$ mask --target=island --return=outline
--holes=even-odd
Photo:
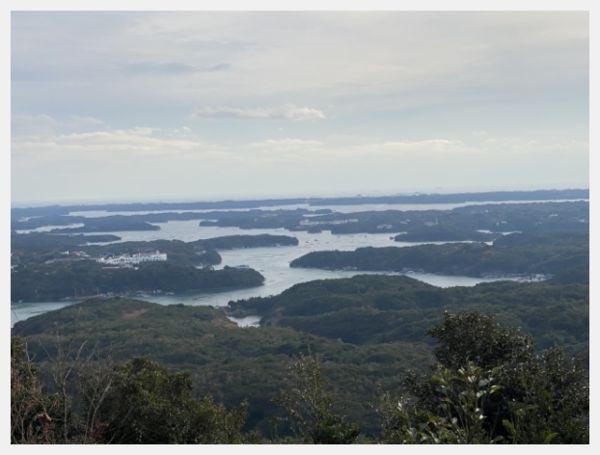
[[[39,207],[16,207],[11,209],[13,219],[41,216],[64,215],[74,212],[103,210],[108,212],[129,211],[186,210],[244,209],[306,204],[314,206],[333,205],[388,204],[420,204],[505,201],[528,201],[578,199],[589,199],[589,189],[551,189],[549,190],[480,192],[443,194],[425,193],[382,196],[364,196],[324,198],[326,197],[270,199],[235,201],[231,200],[215,201],[183,202],[118,203],[106,204],[74,205],[55,205]]]
[[[399,241],[490,241],[510,232],[573,230],[584,231],[589,230],[589,203],[586,199],[577,201],[548,202],[494,203],[472,205],[440,210],[369,210],[346,213],[323,209],[310,210],[305,208],[285,209],[274,209],[222,210],[199,212],[168,212],[102,216],[93,218],[64,214],[44,215],[36,217],[13,218],[11,225],[13,230],[20,231],[35,229],[47,226],[54,226],[53,233],[104,232],[147,230],[161,229],[156,223],[197,220],[201,226],[236,227],[243,229],[286,229],[290,231],[320,232],[329,231],[334,234],[377,233],[388,233],[397,236]]]
[[[49,301],[98,295],[112,295],[142,293],[160,293],[209,292],[263,285],[264,277],[258,272],[250,268],[238,268],[226,267],[218,270],[179,265],[167,262],[143,262],[131,267],[105,265],[95,261],[82,260],[48,264],[24,265],[11,272],[11,298],[12,302],[25,301]]]
[[[319,251],[309,253],[290,262],[291,267],[319,268],[333,270],[394,271],[399,272],[417,271],[421,272],[480,277],[525,276],[544,275],[560,277],[565,273],[573,274],[574,270],[578,272],[579,279],[586,281],[589,273],[589,236],[587,232],[574,232],[569,231],[541,234],[511,234],[500,238],[491,245],[484,243],[449,243],[438,245],[429,244],[406,247],[359,248],[353,251]]]
[[[212,268],[222,261],[217,249],[295,246],[299,241],[293,237],[278,235],[239,235],[218,237],[187,242],[176,240],[135,241],[119,242],[117,236],[72,236],[47,233],[12,234],[11,275],[11,298],[12,302],[25,301],[48,301],[99,295],[132,294],[142,292],[162,293],[209,292],[257,286],[263,285],[264,278],[260,273],[250,268],[225,267],[217,271]],[[87,240],[106,241],[111,243],[101,244],[91,244]]]

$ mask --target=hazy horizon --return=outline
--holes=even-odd
[[[351,193],[353,192],[330,194],[296,194],[280,195],[266,194],[244,195],[217,195],[204,197],[200,196],[163,197],[159,196],[153,197],[130,199],[125,198],[117,199],[73,199],[26,201],[12,201],[11,208],[17,208],[40,207],[54,205],[91,205],[114,204],[145,203],[176,203],[199,202],[243,201],[262,200],[276,200],[295,199],[359,197],[398,196],[433,194],[453,194],[468,193],[477,194],[491,192],[534,191],[561,190],[585,190],[589,191],[589,187],[570,187],[566,186],[560,188],[556,187],[538,188],[497,188],[476,190],[471,188],[462,189],[456,188],[446,190],[442,189],[416,191],[385,191],[366,193]]]
[[[396,12],[12,12],[12,120],[11,181],[13,205],[99,201],[202,200],[372,195],[420,192],[469,192],[589,187],[588,103],[588,13],[579,12]]]

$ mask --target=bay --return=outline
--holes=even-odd
[[[289,235],[298,238],[299,246],[253,248],[219,251],[223,261],[217,268],[228,266],[248,266],[258,271],[265,276],[265,282],[263,286],[218,292],[169,295],[159,295],[137,294],[133,297],[165,305],[182,303],[188,305],[208,305],[216,307],[225,307],[230,301],[257,297],[263,297],[278,294],[296,284],[319,279],[347,278],[360,274],[374,274],[383,272],[331,271],[316,269],[290,268],[289,263],[294,259],[312,251],[327,250],[352,250],[365,246],[382,247],[389,246],[404,247],[427,243],[449,243],[447,242],[397,242],[393,240],[393,234],[368,234],[364,233],[336,235],[326,231],[319,233],[291,232],[282,228],[274,229],[242,229],[235,227],[201,226],[197,220],[156,223],[161,229],[157,231],[121,231],[107,232],[121,237],[121,241],[148,241],[162,239],[176,239],[184,241],[191,241],[226,235],[253,235],[260,234]],[[473,286],[479,283],[518,278],[481,278],[432,274],[412,272],[405,275],[439,287],[464,286]],[[12,324],[30,317],[77,303],[77,299],[58,302],[32,302],[12,303],[11,308],[11,320]],[[398,275],[397,271],[384,274]]]

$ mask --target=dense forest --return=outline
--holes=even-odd
[[[184,212],[170,212],[104,216],[92,218],[64,214],[48,215],[25,219],[13,218],[11,227],[14,231],[34,229],[44,226],[55,226],[52,233],[103,232],[137,230],[156,230],[161,228],[155,223],[196,220],[203,226],[237,227],[243,229],[271,229],[282,228],[292,231],[306,231],[311,232],[330,231],[334,234],[373,233],[385,233],[396,234],[399,241],[493,240],[508,232],[519,231],[523,232],[586,231],[589,227],[589,204],[586,200],[577,202],[513,203],[474,205],[446,210],[384,210],[344,213],[325,209],[311,210],[302,208],[290,209],[253,209],[234,211]]]
[[[74,298],[85,301],[17,322],[11,331],[11,437],[13,443],[428,443],[588,443],[589,435],[589,202],[536,202],[545,199],[588,199],[588,190],[302,199],[187,203],[121,204],[13,209],[11,244],[11,300],[37,302]],[[395,246],[358,248],[352,251],[314,251],[292,260],[290,267],[379,272],[419,272],[477,277],[524,278],[520,281],[497,281],[469,287],[436,287],[405,276],[366,274],[340,279],[324,279],[296,284],[279,294],[229,302],[227,307],[161,305],[134,299],[142,293],[209,292],[259,286],[273,277],[246,266],[217,268],[223,250],[300,245],[293,235],[234,235],[195,240],[124,241],[109,231],[161,229],[156,223],[191,220],[190,226],[226,226],[345,234],[376,233]],[[459,203],[482,202],[446,210],[336,212],[319,204]],[[106,259],[156,251],[167,254],[159,261],[114,265]],[[89,209],[109,211],[108,215],[90,219],[71,213]],[[248,316],[260,320],[258,327],[241,327],[234,321]],[[55,231],[18,234],[17,230],[49,227]],[[109,212],[162,210],[162,212],[122,215]],[[487,204],[499,200],[522,201],[518,203]],[[307,208],[283,207],[300,203]]]
[[[360,248],[353,251],[322,251],[312,252],[292,261],[291,266],[330,269],[344,269],[374,271],[418,271],[456,275],[480,276],[539,275],[555,276],[559,279],[565,279],[563,274],[567,273],[572,281],[586,282],[589,268],[589,236],[587,232],[566,231],[549,234],[511,234],[498,239],[491,245],[484,243],[450,243],[438,245],[430,244],[405,247]]]
[[[89,243],[99,243],[120,241],[121,238],[112,234],[105,234],[85,235],[81,234],[67,235],[56,235],[45,233],[36,233],[20,234],[12,233],[11,238],[11,256],[38,253],[45,253],[58,252],[83,246]]]
[[[16,302],[21,301],[49,301],[70,298],[77,298],[102,294],[128,294],[140,292],[203,292],[259,286],[264,282],[264,277],[258,272],[249,268],[238,268],[226,267],[217,270],[179,265],[167,262],[154,262],[142,263],[134,268],[107,268],[96,262],[87,260],[77,261],[57,262],[32,266],[26,265],[13,272],[11,278],[11,300]]]
[[[257,286],[263,284],[264,276],[252,269],[244,269],[227,267],[214,271],[210,266],[221,263],[221,258],[217,251],[238,248],[272,247],[286,245],[298,245],[298,240],[294,237],[279,235],[243,235],[225,236],[188,242],[176,240],[137,241],[111,243],[102,245],[88,245],[87,240],[99,242],[116,240],[113,235],[69,236],[46,233],[13,234],[11,264],[13,268],[11,275],[11,301],[47,301],[104,294],[147,292],[171,292],[212,291]],[[92,259],[115,255],[157,252],[167,253],[167,261],[159,263],[142,263],[134,268],[108,268]]]
[[[12,442],[222,443],[267,442],[348,443],[356,442],[419,443],[587,443],[589,436],[587,364],[584,357],[565,357],[560,347],[538,350],[526,332],[498,324],[494,318],[478,312],[438,313],[437,319],[421,335],[421,341],[354,344],[273,326],[241,329],[228,321],[222,312],[208,308],[157,305],[134,300],[116,299],[89,301],[18,323],[13,330],[12,358]]]
[[[275,211],[224,212],[212,215],[199,223],[204,226],[238,227],[243,229],[264,228],[283,228],[293,231],[306,231],[311,232],[330,231],[334,234],[377,233],[398,234],[397,240],[414,241],[481,240],[492,240],[510,232],[539,232],[572,231],[585,232],[589,227],[589,203],[585,201],[574,202],[516,203],[473,205],[446,210],[380,210],[345,213],[341,212],[333,212],[320,214],[303,213],[300,209]]]
[[[191,258],[210,251],[240,248],[274,247],[279,246],[293,246],[298,245],[298,240],[293,236],[264,234],[254,235],[230,235],[197,240],[189,242],[178,240],[133,241],[121,242],[120,237],[110,234],[83,235],[79,234],[71,235],[60,235],[49,233],[30,233],[26,234],[12,234],[11,239],[11,251],[13,259],[21,258],[29,256],[44,255],[45,259],[56,258],[56,254],[71,249],[83,251],[91,255],[100,256],[104,255],[163,250],[175,258],[181,259],[181,255],[186,257],[185,261],[199,265],[204,264],[220,264],[220,258],[215,255],[216,263],[211,258],[208,263],[201,260],[192,262]]]
[[[552,282],[520,283],[509,281],[479,284],[473,287],[440,288],[403,276],[360,275],[347,279],[321,280],[298,284],[276,296],[229,302],[228,313],[235,316],[260,315],[262,326],[284,326],[300,331],[359,345],[374,343],[426,341],[422,335],[435,323],[443,310],[460,311],[478,311],[493,315],[501,322],[514,327],[520,327],[529,334],[540,349],[560,345],[570,353],[581,352],[587,349],[589,330],[588,308],[589,288],[587,284],[557,284]]]
[[[297,221],[301,220],[306,215],[312,215],[330,213],[332,210],[309,210],[305,209],[285,210],[271,210],[251,209],[237,212],[220,211],[198,212],[167,212],[121,215],[111,215],[95,217],[88,217],[77,215],[48,215],[24,219],[13,219],[11,226],[14,231],[35,229],[45,226],[55,226],[50,232],[55,233],[100,232],[111,231],[160,230],[159,226],[150,223],[162,223],[170,221],[181,221],[218,219],[229,216],[233,213],[237,213],[241,217],[250,219],[260,217],[291,217]],[[79,224],[84,225],[79,227],[69,226],[70,225]],[[142,229],[135,229],[139,225]],[[58,226],[66,226],[61,228]]]
[[[298,240],[294,237],[282,235],[258,234],[260,235],[234,235],[217,237],[187,242],[175,240],[133,241],[113,243],[105,245],[86,245],[80,249],[95,257],[118,254],[130,254],[138,252],[151,252],[157,250],[167,253],[167,260],[182,265],[215,265],[221,263],[221,258],[217,251],[234,249],[287,246],[298,246]]]

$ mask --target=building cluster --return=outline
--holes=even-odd
[[[97,259],[97,261],[103,264],[113,265],[118,266],[127,266],[144,262],[158,262],[167,260],[167,253],[160,253],[158,250],[152,253],[147,253],[121,254],[123,255],[105,257]]]

